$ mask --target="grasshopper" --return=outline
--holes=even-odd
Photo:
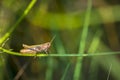
[[[29,45],[23,44],[22,47],[23,45],[23,49],[20,50],[20,53],[31,53],[35,54],[41,52],[49,53],[48,52],[49,47],[50,49],[51,44],[55,38],[55,35],[51,40],[50,42],[42,43],[44,44],[34,45]]]

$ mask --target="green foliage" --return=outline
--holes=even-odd
[[[0,80],[4,80],[4,69],[6,69],[6,66],[8,62],[7,56],[15,56],[19,57],[26,58],[23,62],[27,60],[27,57],[34,57],[39,58],[41,59],[37,60],[39,64],[37,69],[37,67],[33,65],[26,66],[32,69],[33,69],[33,73],[31,70],[30,75],[34,77],[36,80],[34,73],[35,71],[40,77],[37,77],[38,80],[67,80],[71,79],[72,80],[99,80],[98,78],[103,74],[99,75],[99,67],[101,67],[105,70],[104,73],[106,72],[107,76],[105,74],[106,80],[109,80],[111,75],[115,77],[115,80],[120,80],[119,73],[120,73],[119,66],[120,66],[119,62],[115,56],[120,54],[120,51],[113,51],[108,47],[103,42],[101,39],[104,33],[103,29],[101,27],[101,23],[107,24],[107,23],[115,21],[120,21],[119,14],[117,14],[118,9],[119,11],[119,6],[109,7],[109,9],[108,10],[102,8],[98,10],[96,9],[92,10],[92,0],[88,0],[87,4],[87,8],[85,12],[83,10],[82,14],[81,12],[70,13],[60,12],[56,13],[52,12],[47,12],[48,9],[47,9],[49,1],[41,1],[40,6],[36,8],[37,4],[37,0],[32,0],[14,24],[14,25],[10,27],[8,31],[0,38],[0,45],[5,44],[6,44],[10,47],[5,47],[1,46],[0,48],[1,56],[0,54],[1,59],[0,64]],[[26,19],[28,22],[30,26],[28,29],[31,29],[32,32],[30,33],[35,42],[36,37],[39,42],[39,39],[37,35],[44,37],[49,40],[47,36],[52,36],[56,35],[56,37],[52,44],[50,51],[52,51],[48,54],[41,53],[33,54],[28,54],[30,53],[23,54],[14,51],[8,48],[11,48],[10,44],[7,44],[5,41],[15,33],[13,32],[18,30],[17,29],[21,23],[26,24],[24,19]],[[112,14],[112,18],[107,15],[106,11],[110,12],[111,8],[115,11],[113,15]],[[15,59],[12,61],[16,61],[16,64],[19,65],[18,71],[22,69],[22,68],[19,64],[20,62],[19,60]],[[104,13],[105,14],[100,14],[105,16],[104,17],[98,16],[103,9]],[[12,79],[14,75],[9,75],[9,73],[8,72],[7,76]],[[24,34],[29,34],[26,30]],[[34,32],[34,30],[37,30],[38,28],[38,32]],[[28,38],[26,39],[30,41],[33,41]],[[89,74],[88,75],[84,73],[85,71]],[[20,41],[19,37],[16,41]],[[4,60],[6,61],[2,61],[2,58],[6,59]],[[16,76],[16,72],[15,74],[13,70],[13,74]],[[90,26],[96,26],[94,27],[88,27]],[[20,78],[21,76],[24,73],[21,73]],[[26,79],[26,77],[21,78]],[[89,71],[86,71],[86,69],[89,70]],[[27,77],[28,80],[30,78],[28,77]],[[115,16],[114,18],[113,16],[114,14]],[[22,29],[24,30],[24,26]],[[66,49],[70,49],[70,51],[68,50]],[[11,72],[12,74],[12,70],[11,68]],[[15,35],[17,35],[16,32]],[[11,4],[10,2],[9,5]],[[5,56],[7,57],[2,57]]]

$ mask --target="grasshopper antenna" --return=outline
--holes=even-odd
[[[52,43],[56,36],[56,35],[51,39],[50,43]]]

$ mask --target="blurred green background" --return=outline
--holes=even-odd
[[[0,61],[0,80],[120,80],[120,59],[119,55],[120,51],[120,2],[119,0],[1,0],[0,3]],[[41,44],[49,41],[55,36],[56,36],[49,50],[49,56],[39,56],[34,60],[32,60],[32,57],[25,54],[18,53],[23,48],[21,44],[26,44],[30,45],[37,44]],[[22,68],[24,73],[17,74]],[[28,64],[24,70],[23,66],[27,64]],[[19,78],[14,78],[17,77]]]

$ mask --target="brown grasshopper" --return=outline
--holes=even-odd
[[[51,44],[55,38],[55,35],[51,40],[50,42],[42,43],[44,44],[34,45],[28,45],[24,44],[22,45],[24,49],[22,49],[21,48],[20,53],[30,53],[35,54],[41,52],[49,53],[48,52],[49,47],[50,49]]]

